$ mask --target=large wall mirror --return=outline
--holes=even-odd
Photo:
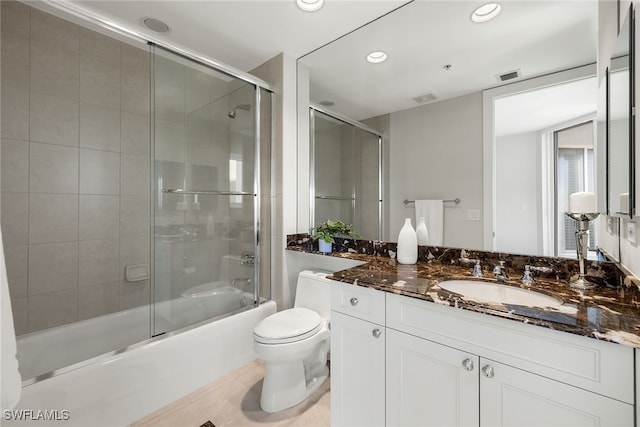
[[[388,128],[382,129],[389,152],[384,176],[390,182],[386,199],[383,240],[395,241],[405,216],[415,218],[413,206],[403,204],[403,199],[461,199],[459,204],[444,204],[444,246],[478,249],[494,249],[492,236],[485,240],[485,222],[495,224],[497,210],[484,205],[483,195],[486,191],[483,171],[498,161],[510,168],[502,168],[510,177],[519,179],[529,170],[539,173],[537,157],[531,157],[531,153],[541,153],[538,145],[525,152],[511,144],[500,158],[491,152],[489,162],[483,150],[483,92],[488,89],[503,87],[591,64],[595,71],[597,35],[597,1],[503,1],[501,13],[493,20],[483,23],[472,22],[471,15],[482,1],[413,1],[353,32],[299,59],[300,64],[309,72],[309,94],[312,103],[332,102],[332,110],[351,119],[368,123],[387,117]],[[511,185],[489,186],[492,197],[514,203],[499,211],[516,227],[512,234],[514,244],[538,225],[533,221],[542,214],[533,198],[523,198],[523,189],[511,178]],[[516,144],[525,139],[512,136],[526,133],[534,139],[536,132],[555,129],[560,123],[568,127],[595,120],[597,84],[582,82],[593,97],[585,106],[564,108],[571,116],[548,116],[542,121],[503,131],[505,145],[509,140]],[[529,111],[537,114],[554,111],[555,99],[543,98],[528,102]],[[509,248],[515,253],[541,254],[538,242]],[[533,114],[519,108],[520,114],[504,120],[507,125],[522,125]],[[388,57],[385,62],[369,63],[365,58],[373,51],[385,51]],[[532,192],[544,184],[533,177],[522,181]]]
[[[632,5],[626,18],[621,27],[615,46],[608,75],[608,124],[607,147],[607,198],[608,212],[609,216],[632,217],[635,205],[634,188],[635,181],[634,152],[634,77],[633,65],[634,47],[634,11]]]

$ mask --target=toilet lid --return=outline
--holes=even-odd
[[[305,308],[292,308],[271,315],[261,321],[254,329],[254,334],[257,340],[261,342],[274,341],[285,341],[290,342],[292,337],[296,340],[303,339],[314,334],[321,327],[322,319],[319,314],[312,310]]]

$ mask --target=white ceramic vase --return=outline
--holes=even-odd
[[[428,245],[429,240],[428,237],[428,231],[426,225],[426,223],[424,217],[420,217],[418,221],[418,223],[416,227],[417,243],[419,245],[424,246]]]
[[[401,264],[414,264],[417,262],[418,252],[418,242],[416,233],[412,226],[410,218],[406,218],[403,226],[399,234],[397,242],[397,261]]]

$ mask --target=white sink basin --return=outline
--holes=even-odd
[[[465,299],[487,303],[495,303],[516,305],[545,308],[546,307],[556,308],[562,305],[563,301],[557,298],[548,295],[525,289],[494,283],[466,280],[451,280],[438,283],[439,288],[462,295]]]

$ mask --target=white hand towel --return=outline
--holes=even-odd
[[[2,378],[0,392],[0,404],[2,410],[14,409],[20,399],[22,386],[21,381],[21,376],[18,370],[18,362],[16,358],[16,341],[8,283],[5,265],[4,253],[2,243],[2,237],[0,232],[0,340],[0,378]]]
[[[442,246],[443,242],[443,234],[444,230],[443,225],[443,200],[415,200],[415,208],[416,220],[424,216],[429,236],[429,244],[435,246]]]

